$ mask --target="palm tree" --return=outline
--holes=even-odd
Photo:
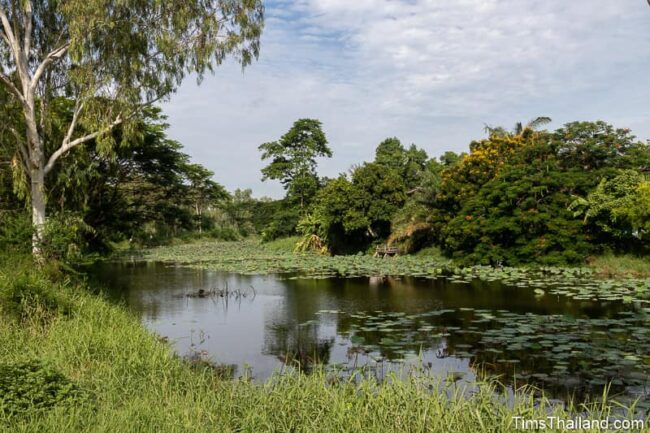
[[[546,125],[552,121],[551,117],[541,116],[529,121],[525,126],[520,122],[516,123],[514,130],[515,135],[521,135],[526,129],[537,130],[541,126]]]
[[[508,135],[515,136],[520,136],[524,134],[524,132],[528,130],[533,131],[537,130],[541,126],[546,125],[552,121],[550,117],[544,116],[540,116],[530,121],[524,125],[522,122],[517,122],[514,127],[512,131],[508,131],[503,127],[493,127],[486,124],[484,129],[486,133],[490,136],[504,136]]]

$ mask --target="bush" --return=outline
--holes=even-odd
[[[212,238],[225,241],[235,241],[239,240],[241,235],[235,228],[231,227],[222,227],[220,228],[216,228],[210,231],[208,235]]]
[[[51,287],[54,283],[43,276],[37,276],[33,273],[19,272],[12,277],[0,278],[0,309],[4,315],[12,316],[22,320],[33,317],[37,311],[40,319],[48,319],[60,314],[70,315],[72,311],[70,300]]]
[[[76,405],[88,399],[88,394],[80,389],[72,382],[60,373],[48,367],[37,361],[0,365],[0,416],[14,416],[28,412],[45,410],[58,405]]]
[[[48,259],[59,261],[67,265],[76,265],[84,263],[88,261],[85,255],[88,251],[88,245],[86,238],[93,233],[93,229],[84,222],[83,218],[74,214],[68,212],[54,215],[48,218],[45,228],[44,236],[45,240],[42,247],[44,256]]]
[[[9,251],[13,251],[19,253],[29,253],[31,242],[32,232],[32,225],[29,216],[26,212],[20,212],[0,211],[0,250]]]

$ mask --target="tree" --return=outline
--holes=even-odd
[[[332,152],[328,146],[326,136],[322,130],[320,121],[312,119],[300,119],[295,122],[290,130],[277,141],[262,144],[258,147],[262,152],[262,160],[271,159],[270,163],[262,169],[263,180],[272,179],[280,181],[288,193],[288,198],[296,200],[300,208],[301,213],[318,190],[319,182],[316,170],[317,165],[316,157],[332,157]]]
[[[120,124],[123,130],[122,141],[137,133],[136,120],[142,107],[168,97],[188,73],[196,73],[199,79],[230,54],[235,55],[244,67],[257,56],[263,20],[263,6],[260,0],[171,0],[167,1],[137,0],[126,2],[107,0],[78,0],[56,1],[32,0],[0,0],[0,82],[20,108],[22,125],[12,129],[21,166],[30,182],[30,197],[34,230],[33,253],[39,259],[46,214],[46,176],[72,148],[94,140],[105,153],[116,144],[111,130]],[[62,98],[73,102],[72,114],[65,122],[63,139],[52,141],[49,133],[52,127],[50,113],[52,105]]]
[[[573,210],[575,216],[584,216],[583,222],[600,235],[601,240],[608,241],[621,248],[636,244],[645,239],[650,232],[650,181],[640,172],[628,169],[620,172],[617,176],[610,179],[603,178],[596,188],[585,198],[579,197],[571,203],[569,210]]]
[[[526,133],[530,133],[538,130],[542,126],[548,124],[553,120],[549,117],[541,116],[531,120],[525,124],[521,122],[517,122],[514,127],[512,131],[508,131],[503,127],[493,127],[486,124],[484,129],[488,134],[489,136],[498,135],[496,136],[502,135],[500,136],[508,135],[521,136]]]
[[[597,222],[611,221],[611,212],[598,213],[598,218],[583,225],[568,208],[576,197],[583,199],[596,189],[601,179],[609,179],[619,174],[621,169],[630,169],[639,183],[640,172],[648,166],[649,146],[634,141],[628,130],[614,128],[603,122],[573,122],[554,132],[541,131],[518,134],[492,134],[486,139],[470,143],[470,153],[454,165],[442,170],[439,179],[432,178],[437,191],[428,202],[430,216],[425,220],[438,235],[437,242],[447,253],[467,263],[492,263],[517,264],[532,261],[551,264],[580,263],[587,255],[608,246],[631,247],[631,234],[643,234],[643,213],[636,212],[637,229],[631,226],[631,217],[619,220],[627,241],[620,242],[597,227]],[[642,209],[631,203],[644,203],[643,192],[632,201],[633,186],[621,178],[616,186],[600,187],[610,196],[598,203],[616,204],[614,198],[628,196],[628,209]],[[628,192],[622,195],[621,188]]]
[[[387,237],[390,232],[391,220],[396,211],[404,204],[406,197],[404,181],[397,172],[376,163],[367,163],[354,169],[350,180],[344,175],[327,183],[317,194],[308,214],[303,217],[299,225],[306,239],[314,239],[313,234],[318,237],[319,243],[326,244],[333,253],[355,252],[365,249],[373,241]]]
[[[224,226],[235,228],[240,235],[245,236],[255,233],[256,229],[254,223],[254,217],[259,216],[257,211],[258,201],[252,197],[252,189],[237,189],[225,199],[220,201],[219,206],[221,213],[221,220]]]
[[[216,204],[217,201],[227,198],[228,194],[222,186],[211,179],[214,173],[199,164],[186,164],[184,170],[189,183],[188,194],[188,199],[192,201],[195,214],[195,218],[200,234],[203,230],[205,209]]]
[[[520,149],[496,175],[481,186],[475,194],[463,201],[460,209],[442,229],[442,246],[451,255],[458,260],[468,264],[499,264],[516,265],[529,262],[552,264],[580,263],[591,249],[587,236],[582,230],[580,222],[575,220],[567,209],[571,197],[562,190],[573,184],[582,182],[575,177],[580,173],[564,171],[558,167],[559,163],[547,144],[533,142]]]
[[[393,170],[402,177],[408,190],[419,186],[421,176],[426,167],[428,157],[425,151],[418,148],[413,144],[406,150],[398,138],[393,137],[385,140],[377,146],[375,157],[375,163],[387,168]]]
[[[225,192],[222,186],[211,180],[211,172],[197,164],[192,164],[188,155],[182,152],[182,145],[166,136],[167,123],[159,108],[152,107],[143,111],[138,127],[140,134],[129,139],[128,145],[116,147],[109,155],[102,152],[96,139],[70,150],[66,158],[66,164],[58,164],[49,175],[46,233],[54,235],[49,226],[61,226],[61,220],[77,221],[89,229],[83,232],[82,245],[93,251],[101,251],[110,248],[108,241],[121,241],[125,239],[150,242],[157,241],[180,232],[194,230],[199,222],[204,228],[212,222],[212,215],[205,211],[213,206],[215,199],[220,199]],[[60,112],[53,112],[53,122],[66,118],[72,108],[71,104],[60,104]],[[46,236],[43,249],[45,256],[50,256],[51,236]],[[119,125],[112,132],[116,140],[120,140],[122,129]],[[19,208],[25,209],[24,196]]]

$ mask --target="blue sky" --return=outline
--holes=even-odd
[[[572,120],[602,120],[630,129],[642,140],[650,139],[650,8],[644,0],[275,0],[266,3],[266,23],[259,60],[242,73],[240,66],[228,61],[199,85],[190,77],[163,108],[169,116],[169,136],[182,142],[192,158],[215,172],[215,179],[229,189],[252,188],[256,196],[281,197],[283,190],[277,182],[260,182],[262,163],[257,148],[263,142],[276,140],[300,117],[320,118],[335,156],[319,163],[320,175],[335,176],[361,161],[372,160],[375,146],[386,137],[398,136],[404,144],[416,143],[434,157],[448,150],[465,151],[471,140],[482,137],[484,124],[509,126],[542,115],[553,118],[552,129]]]

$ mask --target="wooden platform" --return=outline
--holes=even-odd
[[[382,258],[394,256],[398,255],[399,251],[397,247],[383,246],[378,246],[374,255],[374,257],[382,257]]]

